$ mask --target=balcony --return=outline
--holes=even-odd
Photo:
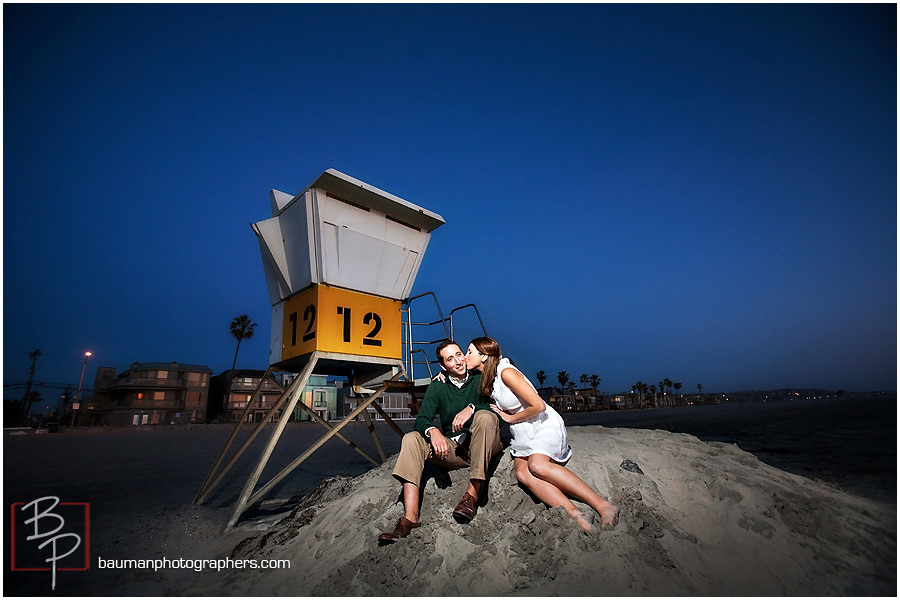
[[[187,382],[182,379],[176,378],[168,378],[164,379],[156,378],[141,378],[129,377],[124,379],[114,381],[103,387],[102,391],[111,391],[123,389],[183,389],[187,387]]]
[[[228,389],[233,392],[253,392],[259,387],[259,381],[249,383],[232,381]],[[270,382],[267,382],[263,387],[263,392],[281,393],[281,390]]]
[[[134,399],[129,402],[128,401],[116,404],[117,409],[141,410],[145,411],[160,410],[184,410],[184,402],[178,399],[168,400],[170,399],[160,400],[145,399],[140,400]]]

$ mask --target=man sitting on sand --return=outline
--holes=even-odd
[[[412,529],[419,526],[419,489],[426,460],[452,470],[469,466],[469,480],[466,492],[453,512],[454,519],[462,523],[470,522],[476,515],[478,498],[487,477],[488,464],[503,451],[499,433],[499,419],[479,392],[481,374],[467,372],[465,356],[457,344],[448,340],[439,344],[436,351],[437,357],[447,375],[445,381],[433,381],[428,387],[414,425],[414,430],[403,437],[400,453],[392,475],[401,482],[405,515],[397,521],[394,531],[381,534],[378,539],[380,543],[391,543],[408,536]],[[435,414],[440,416],[440,429],[432,425]]]

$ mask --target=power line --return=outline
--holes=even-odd
[[[78,384],[67,383],[37,382],[33,382],[31,387],[39,387],[55,389],[59,389],[76,388]],[[27,382],[15,382],[13,383],[4,383],[3,386],[6,389],[19,389],[27,387]]]

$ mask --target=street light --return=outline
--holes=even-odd
[[[82,371],[78,389],[75,400],[76,406],[75,405],[76,410],[73,414],[72,426],[74,426],[77,421],[77,417],[80,412],[81,392],[82,386],[86,365],[88,358],[92,356],[92,352],[86,351],[84,354],[84,359]]]

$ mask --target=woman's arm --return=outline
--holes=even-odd
[[[544,402],[525,378],[519,371],[513,368],[506,368],[501,373],[501,378],[504,383],[516,396],[524,407],[523,411],[510,415],[508,419],[503,419],[508,423],[515,423],[526,420],[545,411],[546,406]]]

